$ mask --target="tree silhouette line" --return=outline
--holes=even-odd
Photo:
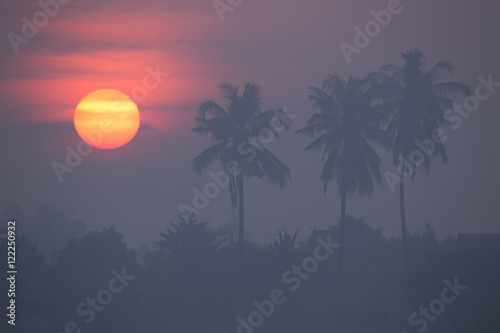
[[[77,323],[83,332],[99,333],[112,331],[153,333],[166,331],[185,332],[239,332],[237,318],[256,310],[253,304],[265,300],[270,291],[283,286],[282,274],[312,254],[311,242],[297,242],[298,232],[279,231],[279,237],[266,246],[245,242],[245,262],[238,265],[238,243],[218,248],[217,235],[208,222],[201,222],[179,216],[178,220],[169,224],[153,247],[142,253],[127,247],[121,234],[112,227],[88,232],[80,239],[71,239],[57,252],[50,263],[26,235],[17,238],[17,266],[19,271],[17,285],[18,329],[24,332],[64,332],[65,325],[71,321]],[[344,294],[331,284],[339,275],[337,263],[338,253],[302,282],[299,291],[285,293],[287,301],[277,309],[256,332],[328,332],[341,329],[347,332],[361,332],[416,331],[408,323],[408,315],[438,296],[444,279],[452,280],[456,277],[469,288],[439,319],[429,325],[427,332],[494,332],[500,322],[495,310],[499,307],[500,250],[462,249],[456,239],[437,240],[429,224],[420,232],[409,233],[407,238],[409,249],[409,274],[402,274],[400,267],[401,239],[380,239],[379,245],[368,244],[366,251],[353,246],[355,236],[377,233],[363,219],[347,214],[345,218],[346,251]],[[135,278],[109,303],[99,304],[99,291],[108,287],[113,270],[122,271]],[[94,312],[94,317],[88,324],[76,311],[81,304],[86,304],[92,297],[102,309]],[[340,220],[332,226],[332,231],[338,230]],[[0,287],[7,288],[7,280],[2,280]],[[342,304],[337,303],[342,295]]]

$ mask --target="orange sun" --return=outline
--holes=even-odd
[[[133,139],[139,129],[140,123],[140,117],[138,108],[131,98],[119,91],[110,89],[103,89],[94,91],[83,98],[79,103],[76,108],[74,116],[74,123],[77,132],[82,139],[89,144],[95,147],[103,149],[113,149],[124,145]]]

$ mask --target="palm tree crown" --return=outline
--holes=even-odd
[[[446,96],[457,93],[470,95],[470,90],[466,85],[455,82],[438,82],[443,71],[453,74],[454,66],[446,61],[437,62],[429,71],[424,71],[425,57],[418,49],[401,54],[405,63],[402,67],[391,65],[383,66],[380,71],[369,75],[376,83],[379,95],[384,101],[376,107],[381,111],[378,123],[382,125],[387,125],[387,131],[393,142],[393,162],[397,167],[409,160],[409,154],[419,148],[416,142],[431,138],[434,130],[447,123],[445,111],[453,107],[453,101]],[[428,174],[432,157],[440,157],[444,162],[448,161],[444,145],[440,142],[435,142],[435,148],[432,153],[421,155],[425,158],[420,164]],[[411,173],[413,178],[416,173]]]
[[[210,136],[217,143],[205,150],[195,158],[193,163],[196,173],[200,174],[215,161],[219,161],[227,168],[238,169],[246,178],[256,177],[282,187],[291,179],[291,173],[289,167],[283,163],[269,150],[262,143],[269,139],[260,140],[261,136],[279,138],[279,127],[288,128],[291,122],[290,117],[281,109],[274,109],[262,111],[262,100],[260,96],[260,90],[258,86],[250,82],[245,84],[243,94],[238,96],[238,88],[228,83],[221,83],[219,87],[227,103],[225,108],[212,101],[207,101],[201,104],[196,122],[197,126],[192,130],[197,133]],[[236,172],[230,172],[231,196],[232,205],[236,206],[238,194],[237,177]],[[280,124],[276,125],[278,117]]]
[[[357,191],[361,195],[366,194],[371,195],[374,190],[374,181],[381,184],[381,178],[379,167],[381,162],[379,157],[369,142],[374,142],[388,148],[389,142],[383,131],[373,125],[374,116],[371,104],[369,81],[350,76],[349,81],[344,81],[336,74],[330,76],[323,82],[322,89],[310,87],[310,98],[316,111],[307,122],[307,126],[296,132],[316,138],[304,149],[308,151],[322,151],[323,166],[320,179],[324,184],[325,194],[329,182],[335,179],[340,192],[351,194]]]

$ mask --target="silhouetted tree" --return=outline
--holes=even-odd
[[[161,239],[157,244],[158,248],[157,253],[169,262],[186,265],[193,261],[196,257],[197,260],[205,260],[213,256],[217,248],[216,236],[208,227],[209,222],[197,222],[193,215],[187,219],[179,216],[177,222],[171,223],[167,231],[161,234]]]
[[[196,173],[200,174],[208,168],[214,161],[219,161],[229,174],[231,203],[233,208],[238,207],[239,217],[238,257],[241,266],[243,251],[244,219],[244,178],[256,177],[269,182],[282,188],[291,178],[290,168],[282,162],[261,143],[271,137],[278,138],[280,129],[289,127],[291,119],[282,109],[274,109],[262,111],[263,105],[260,93],[260,88],[254,84],[249,82],[245,84],[243,93],[238,96],[238,88],[229,83],[221,83],[219,87],[226,101],[225,108],[212,101],[207,101],[201,104],[198,111],[200,116],[196,118],[196,126],[193,131],[202,135],[210,136],[217,143],[204,151],[194,159],[193,165]]]
[[[415,169],[411,162],[415,157],[410,155],[415,151],[428,150],[419,155],[424,161],[418,160],[413,164],[420,164],[426,174],[428,174],[431,162],[431,157],[440,157],[444,163],[447,159],[444,143],[432,141],[432,145],[425,149],[419,148],[419,142],[433,138],[433,131],[446,123],[445,111],[452,108],[454,102],[447,96],[458,93],[465,95],[471,94],[469,88],[463,84],[455,82],[439,82],[442,71],[452,74],[455,66],[446,61],[437,62],[429,71],[424,71],[425,57],[419,50],[414,50],[403,53],[402,57],[405,62],[402,66],[387,65],[369,76],[375,83],[383,102],[375,107],[382,112],[376,112],[380,116],[376,122],[381,125],[387,125],[387,131],[393,142],[392,152],[394,165],[397,166],[400,174],[399,193],[401,227],[404,263],[407,270],[408,259],[404,187],[404,180],[411,172],[411,180],[415,178]]]
[[[83,221],[79,220],[74,220],[71,216],[73,212],[71,209],[66,209],[50,204],[44,204],[35,209],[35,214],[32,216],[25,216],[21,206],[16,204],[7,205],[3,214],[4,220],[15,219],[18,221],[18,233],[28,236],[30,240],[36,244],[39,251],[44,253],[46,259],[50,262],[54,262],[56,253],[64,247],[69,239],[76,239],[80,240],[85,234],[87,228]]]
[[[435,237],[435,232],[428,222],[424,226],[422,231],[412,232],[414,233],[408,232],[409,261],[410,263],[414,264],[420,262],[424,260],[426,256],[431,255],[439,251],[440,245],[438,241]]]
[[[296,241],[299,230],[298,230],[291,236],[286,229],[283,233],[278,228],[279,239],[274,239],[270,247],[271,250],[274,256],[277,260],[281,264],[288,266],[299,259],[300,255],[298,250]]]
[[[374,182],[381,184],[381,177],[379,169],[381,161],[379,156],[371,146],[372,142],[388,147],[389,143],[383,131],[372,124],[374,117],[371,107],[371,99],[368,93],[370,86],[367,80],[351,77],[346,82],[336,74],[330,76],[323,82],[322,89],[310,87],[310,94],[309,98],[312,102],[313,108],[316,112],[309,118],[305,127],[296,132],[316,138],[304,149],[311,152],[322,151],[323,166],[320,178],[324,185],[324,195],[326,193],[329,182],[335,180],[341,197],[340,232],[340,242],[338,267],[339,271],[339,293],[342,288],[343,257],[346,214],[346,196],[354,193],[371,195],[374,190]]]
[[[63,325],[65,320],[70,320],[75,314],[75,307],[83,300],[90,296],[95,297],[98,291],[107,287],[110,279],[114,277],[113,270],[120,274],[132,275],[135,279],[125,288],[123,293],[116,297],[122,301],[113,303],[106,307],[105,315],[98,315],[92,325],[98,326],[116,319],[120,316],[125,317],[119,322],[130,324],[132,320],[132,313],[142,312],[140,301],[139,283],[140,278],[139,274],[142,270],[136,262],[135,251],[129,249],[123,240],[123,236],[116,231],[114,227],[104,228],[100,231],[90,231],[80,240],[71,239],[63,250],[59,251],[57,258],[57,264],[51,287],[55,300],[53,311],[55,316],[53,320],[57,328]],[[83,318],[74,318],[81,323]]]
[[[192,318],[196,316],[200,320],[208,320],[212,302],[217,295],[225,281],[219,276],[221,263],[217,251],[218,245],[217,238],[212,230],[208,226],[210,222],[197,222],[192,214],[188,219],[179,216],[177,221],[170,223],[166,231],[161,234],[161,239],[156,244],[156,249],[151,253],[147,253],[145,257],[147,283],[144,287],[148,296],[148,302],[156,304],[154,316],[163,317],[165,313],[171,313],[175,315],[167,319],[173,323],[186,326],[192,324]]]

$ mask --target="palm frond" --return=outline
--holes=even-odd
[[[278,159],[277,157],[266,148],[265,148],[257,154],[257,161],[262,169],[265,179],[269,182],[282,188],[284,187],[287,182],[291,181],[291,171],[289,167]]]
[[[440,96],[444,96],[456,94],[460,94],[466,96],[472,95],[471,94],[471,89],[466,85],[461,83],[453,82],[444,82],[433,85],[432,90],[437,94]]]
[[[304,150],[310,152],[314,152],[319,151],[325,147],[327,138],[328,138],[328,133],[326,133],[316,138],[308,145],[304,148]]]
[[[224,98],[229,100],[232,101],[237,95],[238,91],[238,87],[228,82],[223,82],[219,84],[218,87],[221,91]]]
[[[312,102],[313,110],[316,110],[322,113],[327,113],[335,115],[340,116],[340,108],[336,101],[326,92],[318,88],[314,87],[309,87],[310,93],[309,98]]]
[[[291,122],[291,118],[284,110],[280,109],[270,109],[259,114],[250,120],[248,126],[248,132],[252,135],[256,135],[263,129],[269,129],[272,131],[276,138],[279,138],[279,133],[278,129],[284,128],[285,129],[289,129]]]
[[[199,106],[198,112],[200,116],[200,117],[204,118],[208,115],[214,116],[217,117],[227,117],[229,116],[227,112],[219,105],[216,103],[212,101],[207,101],[203,103]]]
[[[298,134],[303,134],[309,136],[309,137],[313,137],[319,134],[323,133],[331,128],[332,127],[328,124],[322,123],[318,123],[314,124],[308,125],[307,126],[303,128],[296,131],[294,132]]]
[[[222,142],[214,145],[206,149],[196,157],[193,161],[193,165],[194,169],[197,174],[201,174],[207,167],[220,157],[222,153],[226,150],[226,143]]]
[[[443,71],[447,71],[450,75],[453,74],[454,70],[454,65],[447,61],[440,61],[434,65],[426,74],[425,72],[424,78],[430,82],[433,83],[437,82],[440,78],[442,70]]]

